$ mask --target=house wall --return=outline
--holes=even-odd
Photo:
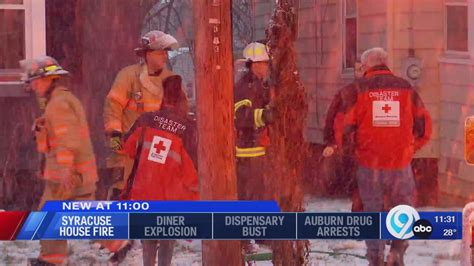
[[[392,6],[393,14],[388,20],[392,25],[392,29],[388,34],[388,39],[392,39],[390,47],[391,66],[395,74],[402,76],[404,69],[402,69],[403,61],[409,57],[409,49],[412,48],[416,57],[422,60],[422,76],[416,83],[415,88],[424,102],[429,111],[433,121],[433,133],[430,142],[421,150],[414,157],[435,158],[439,158],[439,134],[440,122],[439,118],[440,112],[440,96],[441,85],[439,77],[439,68],[438,59],[443,52],[444,33],[443,14],[444,5],[442,0],[424,0],[420,1],[406,0],[399,0],[395,1],[391,0],[388,4]]]
[[[462,204],[474,200],[474,194],[472,189],[474,186],[474,167],[467,165],[464,159],[464,122],[467,116],[474,116],[474,60],[470,59],[452,59],[444,57],[440,59],[440,77],[442,85],[441,90],[440,115],[440,152],[441,156],[440,161],[440,178],[439,176],[441,195],[448,204]]]

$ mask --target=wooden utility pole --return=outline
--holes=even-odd
[[[199,160],[198,168],[199,172],[202,200],[237,200],[237,185],[235,171],[235,155],[233,109],[233,69],[231,15],[231,0],[200,0],[193,2],[194,17],[196,82],[197,88],[197,121],[199,136],[199,146],[198,150]],[[232,265],[242,265],[242,259],[240,241],[203,241],[203,265],[209,266]]]

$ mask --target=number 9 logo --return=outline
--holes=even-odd
[[[421,218],[418,213],[413,207],[406,205],[400,205],[391,209],[388,214],[386,220],[386,225],[387,229],[391,235],[398,239],[408,239],[414,236],[412,229],[413,224]]]

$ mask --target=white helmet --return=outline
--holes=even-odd
[[[247,61],[256,62],[265,62],[270,60],[270,58],[267,51],[267,46],[261,43],[255,42],[251,42],[253,43],[248,44],[243,51],[243,55],[244,57]]]
[[[141,39],[139,45],[135,50],[136,54],[139,56],[143,56],[146,51],[157,50],[176,50],[178,47],[178,41],[172,36],[163,32],[156,30],[146,33]]]

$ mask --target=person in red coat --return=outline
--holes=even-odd
[[[372,48],[362,54],[361,59],[365,73],[359,89],[346,114],[344,121],[343,148],[349,151],[354,149],[357,166],[356,176],[364,212],[383,212],[401,204],[413,206],[416,189],[411,163],[414,153],[430,140],[432,128],[431,118],[418,93],[413,89],[408,81],[394,75],[387,66],[387,52],[381,48]],[[404,265],[403,258],[408,245],[407,240],[392,240],[386,264],[384,264],[384,242],[377,240],[367,240],[367,257],[371,266],[383,265]]]
[[[186,97],[181,89],[182,80],[180,76],[175,75],[167,78],[163,81],[164,94],[162,108],[158,111],[146,113],[139,117],[130,130],[124,137],[124,152],[136,160],[123,197],[131,200],[198,200],[200,196],[198,188],[199,184],[196,167],[196,138],[194,122],[179,108],[179,104],[186,100]],[[158,265],[170,265],[171,263],[174,241],[161,240],[158,257]],[[144,265],[155,265],[157,240],[145,240],[143,244],[143,257]]]

